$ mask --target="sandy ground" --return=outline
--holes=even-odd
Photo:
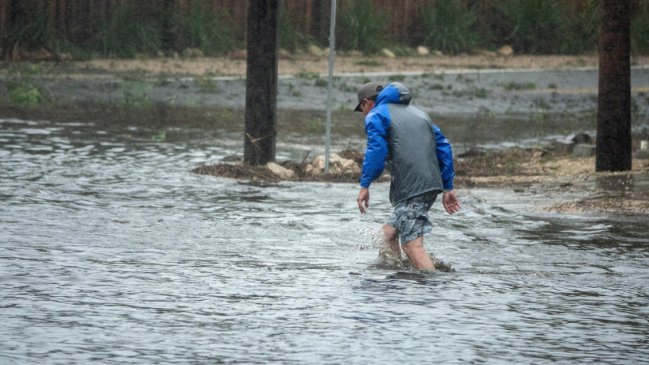
[[[335,74],[382,72],[434,72],[455,69],[541,69],[550,70],[598,67],[598,55],[568,56],[490,56],[478,55],[403,57],[391,58],[376,56],[370,57],[354,55],[339,54],[335,59]],[[137,60],[95,60],[71,63],[72,68],[117,72],[144,71],[156,74],[195,76],[205,75],[218,76],[246,76],[246,60],[227,57],[205,58],[181,59],[166,58]],[[329,60],[325,57],[316,57],[302,54],[280,59],[278,63],[278,71],[280,75],[296,75],[302,73],[326,74]],[[637,56],[632,59],[633,65],[649,65],[649,56]]]

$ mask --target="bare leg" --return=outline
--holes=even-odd
[[[384,235],[384,241],[388,246],[392,253],[394,257],[400,260],[401,256],[401,249],[399,243],[397,232],[395,228],[388,224],[384,224],[382,228]]]
[[[401,250],[396,229],[388,224],[384,224],[380,233],[380,244],[378,256],[381,263],[387,267],[397,267],[401,265]]]
[[[411,263],[414,268],[420,270],[435,271],[435,267],[429,255],[425,249],[423,243],[423,236],[422,236],[408,242],[403,245],[403,249],[409,259]]]

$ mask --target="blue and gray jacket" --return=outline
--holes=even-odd
[[[368,188],[375,179],[379,178],[386,167],[391,174],[390,200],[393,205],[409,198],[432,191],[452,190],[454,175],[453,158],[451,145],[438,127],[434,125],[426,113],[410,105],[410,92],[406,87],[398,83],[391,83],[377,97],[375,107],[365,116],[365,128],[367,136],[367,147],[360,180],[361,187]]]

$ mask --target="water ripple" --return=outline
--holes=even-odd
[[[292,183],[262,186],[187,173],[195,164],[241,153],[239,144],[227,138],[206,140],[207,131],[191,132],[170,142],[154,142],[150,137],[158,131],[137,126],[96,126],[91,123],[65,123],[0,119],[0,200],[0,279],[1,363],[39,364],[44,363],[409,363],[433,361],[446,364],[485,363],[601,363],[632,364],[649,362],[649,309],[649,224],[641,218],[562,216],[538,211],[534,205],[550,198],[541,194],[491,189],[459,191],[465,210],[449,218],[438,204],[432,210],[434,233],[426,237],[427,247],[457,271],[450,273],[420,273],[402,269],[387,270],[375,267],[377,252],[375,235],[389,209],[387,184],[373,186],[373,203],[369,213],[361,217],[356,210],[356,184]],[[308,148],[293,137],[285,154],[303,155]]]

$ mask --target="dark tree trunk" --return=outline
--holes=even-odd
[[[5,55],[10,47],[7,37],[11,19],[10,17],[11,5],[11,0],[0,0],[0,49]]]
[[[173,17],[175,12],[175,0],[162,0],[161,11],[160,13],[161,17],[161,43],[163,51],[168,51],[175,50],[174,21]]]
[[[596,171],[625,171],[631,169],[631,105],[630,82],[630,0],[603,0],[601,4],[601,22],[599,40],[599,79],[597,125]]]
[[[247,35],[247,67],[245,121],[244,156],[244,163],[251,165],[261,165],[275,160],[276,128],[277,71],[277,38],[278,0],[250,0],[248,10]]]

